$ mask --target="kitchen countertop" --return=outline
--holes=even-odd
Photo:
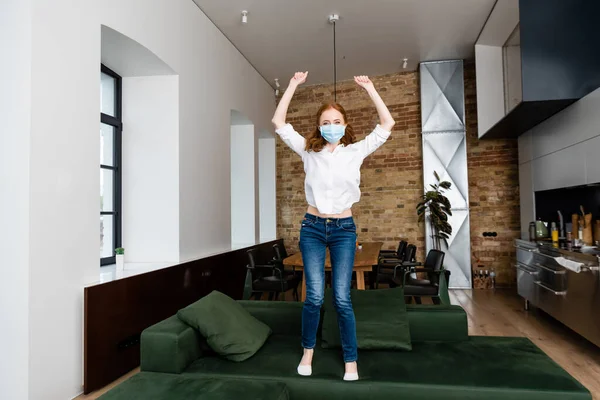
[[[515,239],[515,243],[524,247],[533,248],[537,248],[539,252],[550,256],[557,257],[561,256],[568,259],[586,264],[590,266],[596,266],[600,265],[600,251],[596,249],[576,250],[568,250],[555,247],[549,242],[544,242],[540,241],[536,242],[532,242],[527,240]]]

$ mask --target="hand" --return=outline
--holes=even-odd
[[[298,86],[302,84],[306,81],[308,75],[308,71],[304,72],[296,72],[294,76],[292,77],[290,81],[290,85],[293,85]]]
[[[375,88],[374,87],[374,85],[368,76],[355,76],[354,79],[357,84],[367,90]]]

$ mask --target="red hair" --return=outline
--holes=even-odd
[[[322,150],[327,143],[327,142],[323,137],[319,129],[321,115],[327,110],[334,109],[340,112],[343,117],[343,123],[347,125],[347,114],[344,108],[339,103],[326,103],[320,107],[316,115],[316,125],[315,130],[308,135],[306,139],[306,151],[313,151],[318,152]],[[346,146],[355,142],[355,138],[354,131],[351,125],[348,124],[345,129],[345,134],[339,141]]]

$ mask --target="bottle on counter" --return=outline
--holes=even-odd
[[[536,238],[536,226],[535,222],[531,221],[529,225],[529,241],[533,242]]]
[[[555,222],[552,222],[551,225],[551,235],[552,243],[553,247],[558,247],[559,239],[559,233]]]

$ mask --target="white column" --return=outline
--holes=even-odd
[[[266,241],[276,239],[276,144],[275,137],[260,137],[258,141],[259,171],[259,191],[260,241]]]
[[[0,3],[0,45],[3,60],[0,64],[0,80],[2,84],[2,91],[0,95],[0,118],[2,125],[0,132],[0,226],[0,253],[2,257],[0,264],[0,363],[0,390],[2,398],[11,399],[27,399],[29,395],[29,215],[30,178],[29,161],[31,110],[31,5],[29,0],[5,0]]]
[[[254,245],[256,241],[256,201],[255,150],[254,125],[233,125],[231,128],[231,218],[232,246]]]

